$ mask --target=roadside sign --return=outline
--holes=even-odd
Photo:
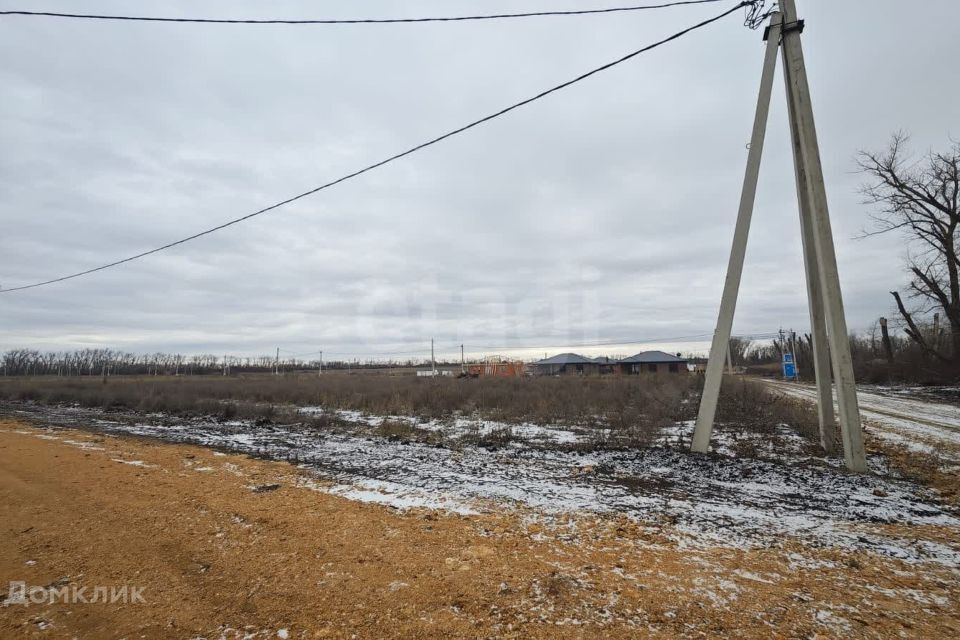
[[[794,361],[793,354],[785,353],[783,356],[783,361],[782,366],[784,379],[789,380],[797,380],[797,374],[796,365]]]

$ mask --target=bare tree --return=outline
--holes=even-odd
[[[745,363],[747,354],[750,349],[751,344],[751,340],[734,336],[730,338],[729,346],[731,359],[731,363],[735,366],[741,366]]]
[[[905,148],[909,138],[901,132],[893,136],[887,149],[879,153],[863,151],[858,155],[860,170],[872,179],[862,187],[867,203],[876,207],[871,215],[876,227],[869,235],[896,232],[903,232],[908,238],[908,269],[911,275],[908,295],[917,302],[912,310],[908,309],[898,291],[891,292],[906,326],[905,333],[929,354],[944,362],[956,362],[960,357],[960,257],[957,252],[957,232],[960,222],[960,142],[953,141],[946,152],[929,152],[918,160],[913,160]],[[938,346],[927,342],[914,317],[940,308],[949,324],[951,337],[949,352],[943,352]]]

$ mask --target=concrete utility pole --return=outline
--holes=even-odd
[[[805,168],[815,250],[818,261],[827,332],[837,396],[839,417],[846,465],[851,471],[866,472],[866,465],[863,430],[860,418],[847,324],[844,310],[816,130],[800,36],[800,29],[794,0],[781,0],[780,5],[784,15],[784,22],[793,26],[782,36],[789,101],[792,106],[802,159]]]
[[[275,375],[279,376],[279,350],[280,352],[279,346],[276,350],[275,363]]]
[[[691,448],[696,452],[708,452],[723,373],[723,362],[728,351],[738,292],[741,280],[751,218],[753,213],[760,163],[765,136],[780,36],[781,15],[775,12],[771,15],[768,37],[762,70],[760,87],[734,235],[716,328],[707,365],[705,382]]]
[[[436,369],[436,365],[434,355],[434,339],[431,339],[431,364],[432,376],[435,377],[437,373]]]
[[[850,471],[866,471],[865,452],[847,331],[821,163],[800,37],[803,25],[797,18],[794,0],[780,0],[781,14],[773,13],[767,35],[767,48],[747,169],[718,323],[711,350],[704,390],[692,445],[694,451],[708,451],[722,375],[724,348],[729,338],[740,280],[755,191],[777,48],[782,45],[789,117],[794,148],[794,160],[801,220],[801,238],[803,243],[820,414],[821,438],[825,448],[831,449],[833,424],[828,362],[832,365],[836,386],[845,461]]]
[[[465,374],[465,363],[464,350],[464,346],[465,345],[461,344],[461,374]]]
[[[319,362],[318,375],[322,375],[323,369],[323,352],[324,351],[320,350],[319,355]]]
[[[788,119],[790,123],[794,167],[801,227],[801,234],[812,341],[812,350],[817,396],[818,422],[821,445],[828,454],[836,453],[834,437],[835,418],[830,367],[830,359],[823,298],[813,226],[807,175],[801,151],[802,147],[796,122],[797,120],[793,102],[790,98],[789,84],[785,81],[787,92]],[[789,72],[787,57],[783,57],[783,71],[786,78]]]

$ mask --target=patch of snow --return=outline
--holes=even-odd
[[[740,569],[738,569],[733,571],[733,574],[750,581],[758,582],[768,584],[775,584],[776,581],[765,578],[755,573]]]
[[[471,515],[479,513],[464,502],[444,495],[432,495],[397,483],[368,479],[364,479],[349,485],[340,484],[325,488],[325,492],[356,501],[374,503],[388,506],[401,510],[405,510],[413,508],[424,508],[447,511],[464,515]]]
[[[832,611],[824,609],[820,609],[815,612],[815,621],[820,624],[831,628],[840,631],[848,632],[851,627],[850,622],[845,618],[835,615]]]
[[[125,460],[121,459],[111,458],[112,461],[133,466],[146,467],[151,467],[155,465],[150,465],[141,460]]]
[[[799,569],[815,570],[827,568],[832,569],[839,567],[838,563],[832,561],[809,558],[798,553],[792,552],[788,556],[790,570],[795,571]]]
[[[656,523],[669,519],[677,543],[690,548],[713,546],[748,548],[781,544],[786,535],[812,547],[835,546],[914,562],[933,562],[960,569],[960,547],[883,533],[875,524],[960,526],[960,518],[938,502],[935,494],[907,481],[867,474],[850,474],[822,460],[785,456],[785,462],[694,454],[665,447],[583,452],[516,445],[495,450],[465,445],[453,449],[349,433],[246,423],[239,426],[199,420],[163,424],[104,422],[97,428],[110,433],[138,435],[283,460],[292,458],[319,478],[314,489],[351,499],[388,505],[399,509],[430,508],[469,514],[514,503],[547,514],[618,513],[640,522]],[[790,560],[798,567],[816,569],[816,563],[799,556]],[[681,438],[693,425],[681,424],[673,432]],[[65,422],[75,426],[78,415],[75,410]],[[98,414],[88,409],[84,422]],[[40,413],[48,422],[57,415]],[[873,469],[880,459],[870,459]]]
[[[64,439],[63,442],[79,448],[85,450],[105,450],[104,447],[97,446],[96,444],[88,441],[78,441],[74,440]]]

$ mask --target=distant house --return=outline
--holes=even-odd
[[[661,351],[644,351],[619,361],[620,373],[625,374],[637,374],[688,373],[687,360]]]
[[[540,375],[595,375],[600,373],[601,365],[596,360],[574,353],[562,353],[562,354],[531,363],[533,370]]]
[[[590,358],[574,353],[564,353],[531,363],[530,367],[533,372],[540,375],[589,375],[612,374],[634,375],[643,374],[661,374],[688,373],[687,360],[661,351],[646,351],[621,360],[607,357]]]
[[[607,356],[603,356],[592,359],[598,366],[598,373],[602,374],[617,373],[619,368],[619,361],[614,358],[611,358]]]

